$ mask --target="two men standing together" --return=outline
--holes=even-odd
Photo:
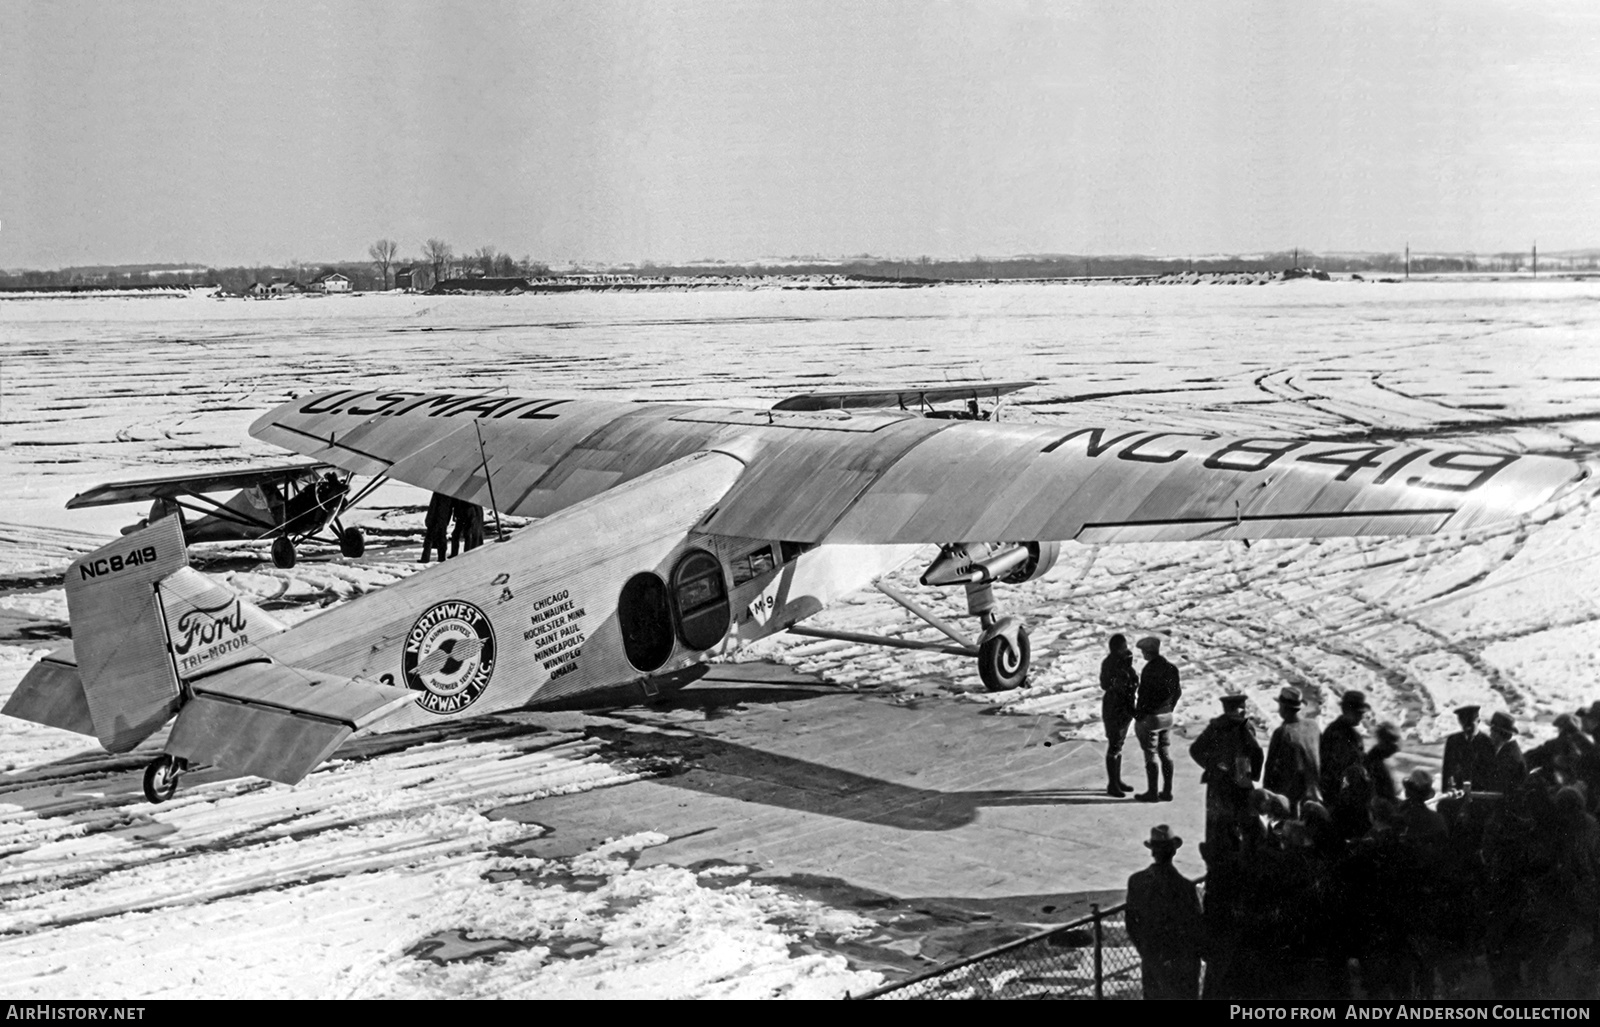
[[[1109,742],[1106,758],[1108,780],[1107,794],[1119,798],[1134,790],[1121,779],[1122,751],[1128,727],[1132,724],[1143,755],[1147,782],[1146,791],[1133,797],[1140,802],[1171,801],[1174,768],[1169,752],[1169,739],[1175,706],[1182,693],[1177,669],[1160,654],[1160,639],[1145,636],[1136,643],[1146,661],[1140,674],[1133,669],[1133,656],[1123,635],[1117,634],[1110,639],[1110,651],[1101,666],[1102,712]]]

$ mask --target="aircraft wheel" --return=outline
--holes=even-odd
[[[281,569],[290,569],[296,564],[296,551],[293,543],[289,538],[280,536],[272,542],[271,553],[273,562],[275,566]]]
[[[172,798],[175,793],[178,778],[181,771],[177,761],[170,755],[162,754],[146,766],[143,777],[143,790],[146,797],[151,804],[159,804]]]
[[[359,527],[349,527],[339,534],[338,540],[341,553],[347,558],[354,559],[361,557],[364,553],[365,545],[364,535]]]
[[[1025,684],[1030,664],[1031,647],[1026,626],[1019,626],[1017,637],[1018,644],[1015,649],[1004,635],[998,635],[983,643],[978,654],[979,674],[987,690],[993,692],[1013,689]]]

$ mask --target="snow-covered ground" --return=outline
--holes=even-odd
[[[66,629],[59,575],[68,560],[143,512],[122,507],[63,513],[68,497],[100,481],[284,457],[244,434],[254,415],[294,394],[349,385],[497,389],[526,394],[768,403],[801,390],[974,378],[1040,380],[1006,406],[1003,417],[1064,423],[1112,419],[1233,432],[1452,436],[1481,447],[1593,457],[1600,443],[1600,283],[1323,283],[1199,289],[1000,285],[908,290],[802,290],[499,297],[345,296],[253,303],[188,297],[0,303],[0,700]],[[163,807],[144,804],[131,773],[159,743],[109,758],[82,737],[5,719],[0,731],[0,991],[17,996],[682,996],[835,995],[872,986],[880,977],[798,942],[870,929],[858,916],[763,883],[750,867],[635,866],[632,856],[673,834],[673,823],[569,857],[534,857],[526,849],[542,828],[492,816],[496,809],[543,795],[597,789],[653,771],[610,755],[581,728],[599,717],[498,717],[487,727],[357,742],[295,789],[198,777]],[[1547,735],[1554,714],[1600,697],[1600,544],[1592,489],[1525,522],[1466,535],[1394,540],[1066,547],[1053,573],[1009,593],[1034,627],[1032,687],[997,698],[978,691],[969,660],[798,638],[778,639],[753,654],[853,684],[1058,718],[1062,736],[1093,735],[1100,700],[1094,674],[1107,633],[1160,631],[1185,675],[1180,722],[1202,724],[1225,688],[1243,688],[1263,711],[1285,681],[1324,697],[1326,686],[1366,687],[1380,716],[1404,725],[1410,748],[1434,742],[1454,725],[1449,709],[1469,700],[1513,712],[1529,740]],[[290,621],[412,572],[423,494],[394,486],[379,492],[367,523],[379,545],[359,563],[331,556],[279,572],[250,545],[209,552],[209,570]],[[910,631],[899,607],[871,591],[822,614],[818,624],[851,630]],[[936,612],[963,614],[961,593],[918,592]],[[914,588],[920,562],[896,578]]]

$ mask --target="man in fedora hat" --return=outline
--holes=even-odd
[[[1134,874],[1128,879],[1125,917],[1126,931],[1140,955],[1144,999],[1197,999],[1199,991],[1202,914],[1196,886],[1173,867],[1173,858],[1182,841],[1167,824],[1152,828],[1150,840],[1144,842],[1154,859],[1151,866]]]
[[[1146,661],[1141,672],[1135,708],[1135,732],[1143,753],[1147,782],[1147,791],[1134,797],[1138,802],[1171,801],[1174,767],[1169,752],[1169,738],[1176,703],[1181,695],[1178,670],[1160,653],[1161,639],[1148,635],[1136,643]],[[1158,793],[1158,763],[1162,787]]]
[[[1459,706],[1454,711],[1462,730],[1447,737],[1443,758],[1441,777],[1445,788],[1453,790],[1463,789],[1471,782],[1481,789],[1485,787],[1494,756],[1494,746],[1489,737],[1478,731],[1480,706],[1475,704]]]
[[[1320,799],[1320,731],[1316,722],[1300,718],[1303,699],[1300,689],[1286,684],[1277,696],[1278,711],[1283,722],[1275,730],[1269,742],[1262,783],[1270,791],[1284,795],[1297,815],[1303,801]]]
[[[1100,685],[1103,691],[1102,712],[1107,738],[1106,767],[1108,780],[1107,793],[1118,798],[1133,791],[1121,778],[1122,753],[1128,729],[1133,722],[1139,676],[1133,666],[1133,656],[1123,634],[1111,635],[1108,655],[1103,659],[1100,670]]]
[[[1352,689],[1345,691],[1340,700],[1340,715],[1322,731],[1319,748],[1322,802],[1330,805],[1336,801],[1347,769],[1360,762],[1364,751],[1364,743],[1360,725],[1369,708],[1364,692]]]
[[[1525,759],[1515,738],[1517,726],[1506,711],[1496,711],[1490,720],[1490,738],[1494,748],[1489,772],[1484,783],[1484,790],[1506,794],[1513,792],[1522,784],[1528,774]]]
[[[1206,844],[1208,853],[1237,851],[1245,839],[1254,836],[1256,825],[1251,804],[1252,795],[1264,761],[1263,753],[1245,711],[1246,697],[1240,693],[1221,696],[1222,714],[1211,721],[1192,745],[1189,753],[1203,770],[1201,781],[1206,785]]]

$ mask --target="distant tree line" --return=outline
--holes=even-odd
[[[715,264],[654,264],[590,267],[583,273],[634,274],[657,277],[739,277],[825,275],[907,281],[1016,280],[1162,275],[1187,272],[1224,274],[1278,271],[1297,266],[1346,273],[1401,274],[1408,267],[1405,253],[1319,254],[1301,249],[1246,257],[1224,256],[1197,259],[1135,256],[1057,255],[1003,258],[881,258],[864,255],[839,261],[795,260],[763,265]],[[173,286],[213,287],[230,294],[242,294],[253,284],[284,280],[307,286],[320,275],[336,271],[346,276],[356,292],[394,288],[400,271],[411,270],[410,287],[421,292],[445,280],[465,278],[543,278],[551,275],[549,266],[526,255],[518,259],[490,244],[458,254],[450,242],[430,237],[415,255],[403,255],[395,240],[379,239],[368,248],[369,260],[317,264],[296,260],[283,264],[216,268],[168,264],[72,267],[55,270],[0,271],[0,289],[110,289]],[[1531,251],[1488,254],[1411,254],[1408,261],[1411,273],[1518,272],[1532,269]],[[1539,255],[1540,271],[1600,270],[1599,250]]]

